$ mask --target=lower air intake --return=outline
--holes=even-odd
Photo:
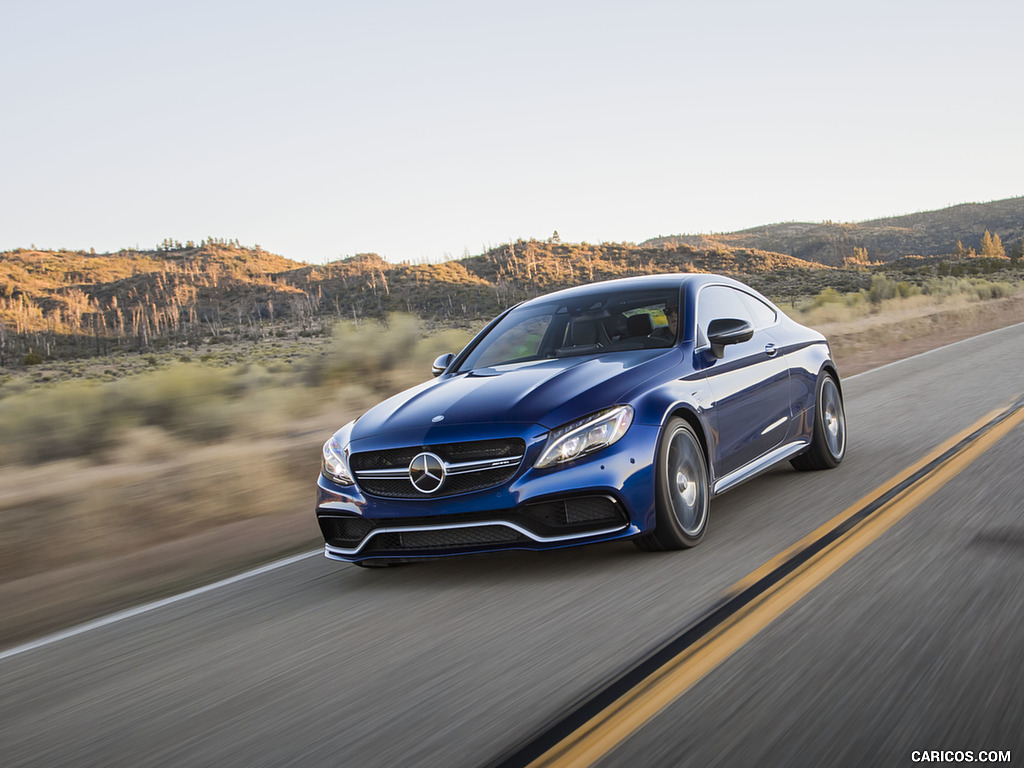
[[[461,550],[465,547],[507,545],[530,540],[510,527],[496,525],[484,526],[424,531],[414,531],[392,532],[380,534],[370,539],[361,554],[393,552]]]
[[[352,548],[358,545],[363,539],[374,527],[373,523],[358,517],[334,517],[322,516],[318,519],[326,544],[341,548]]]

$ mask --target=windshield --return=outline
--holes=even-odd
[[[667,286],[663,289],[636,291],[598,291],[566,300],[527,304],[511,311],[475,346],[457,370],[465,371],[511,363],[551,358],[605,353],[650,348],[667,348],[674,344],[678,336],[679,287]]]

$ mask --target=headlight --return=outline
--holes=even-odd
[[[347,443],[343,445],[339,438],[340,431],[323,445],[322,472],[325,477],[341,485],[353,485],[354,481],[346,459]]]
[[[552,431],[549,436],[547,444],[539,459],[535,463],[535,468],[545,468],[570,461],[608,446],[616,442],[625,434],[632,422],[633,410],[631,406],[623,405],[596,413]]]

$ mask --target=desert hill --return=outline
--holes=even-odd
[[[570,244],[520,240],[477,256],[436,264],[392,264],[375,254],[362,254],[321,265],[307,265],[256,249],[218,243],[176,249],[95,254],[78,252],[18,250],[0,254],[0,319],[14,332],[33,330],[92,333],[97,323],[100,332],[157,334],[188,322],[203,323],[215,330],[218,324],[289,318],[301,321],[325,314],[357,318],[397,310],[442,318],[487,316],[516,301],[581,282],[666,271],[718,271],[732,274],[775,275],[818,267],[793,257],[748,249],[644,248],[622,244]]]
[[[309,265],[232,242],[210,240],[197,245],[166,245],[150,251],[126,250],[110,254],[20,249],[0,254],[0,366],[32,351],[44,357],[102,353],[112,348],[140,350],[172,343],[197,343],[202,338],[260,337],[284,331],[316,336],[335,319],[375,317],[399,310],[446,323],[470,323],[492,316],[511,304],[553,290],[591,281],[658,272],[697,271],[736,274],[773,295],[803,293],[809,277],[823,268],[790,256],[746,248],[640,247],[630,244],[570,244],[557,241],[517,241],[476,256],[435,264],[390,263],[375,254],[361,254],[321,265]],[[829,276],[812,280],[819,288],[835,283],[848,290],[859,288],[864,276],[828,269]]]
[[[27,359],[100,354],[113,350],[143,350],[175,344],[266,338],[270,335],[320,335],[338,318],[360,319],[402,310],[436,323],[474,325],[515,303],[563,287],[624,276],[671,272],[715,272],[736,276],[773,298],[785,300],[814,295],[828,286],[844,293],[869,287],[872,271],[888,267],[870,263],[872,256],[900,261],[887,268],[932,275],[993,271],[999,264],[939,265],[940,258],[905,258],[915,252],[932,253],[955,237],[973,249],[973,234],[980,226],[993,230],[1011,247],[1020,247],[1016,233],[1024,231],[1024,198],[854,224],[780,224],[725,235],[661,238],[643,243],[563,243],[556,235],[547,241],[518,240],[477,255],[441,263],[390,263],[376,254],[360,254],[321,265],[309,265],[232,241],[210,238],[197,245],[167,240],[154,250],[124,250],[109,254],[21,249],[0,253],[0,367]]]
[[[856,256],[855,249],[864,249],[869,261],[890,262],[908,255],[943,256],[957,253],[957,242],[961,243],[964,251],[972,249],[980,253],[985,230],[998,235],[1008,252],[1011,246],[1019,246],[1024,233],[1024,196],[991,202],[962,204],[943,209],[853,223],[837,223],[829,221],[821,223],[791,222],[761,226],[736,232],[708,235],[681,235],[654,238],[644,242],[642,246],[672,248],[683,244],[699,248],[719,246],[768,250],[827,265],[838,265]]]

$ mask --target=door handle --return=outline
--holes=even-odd
[[[765,352],[768,357],[774,357],[779,352],[775,344],[770,343],[765,345]]]

